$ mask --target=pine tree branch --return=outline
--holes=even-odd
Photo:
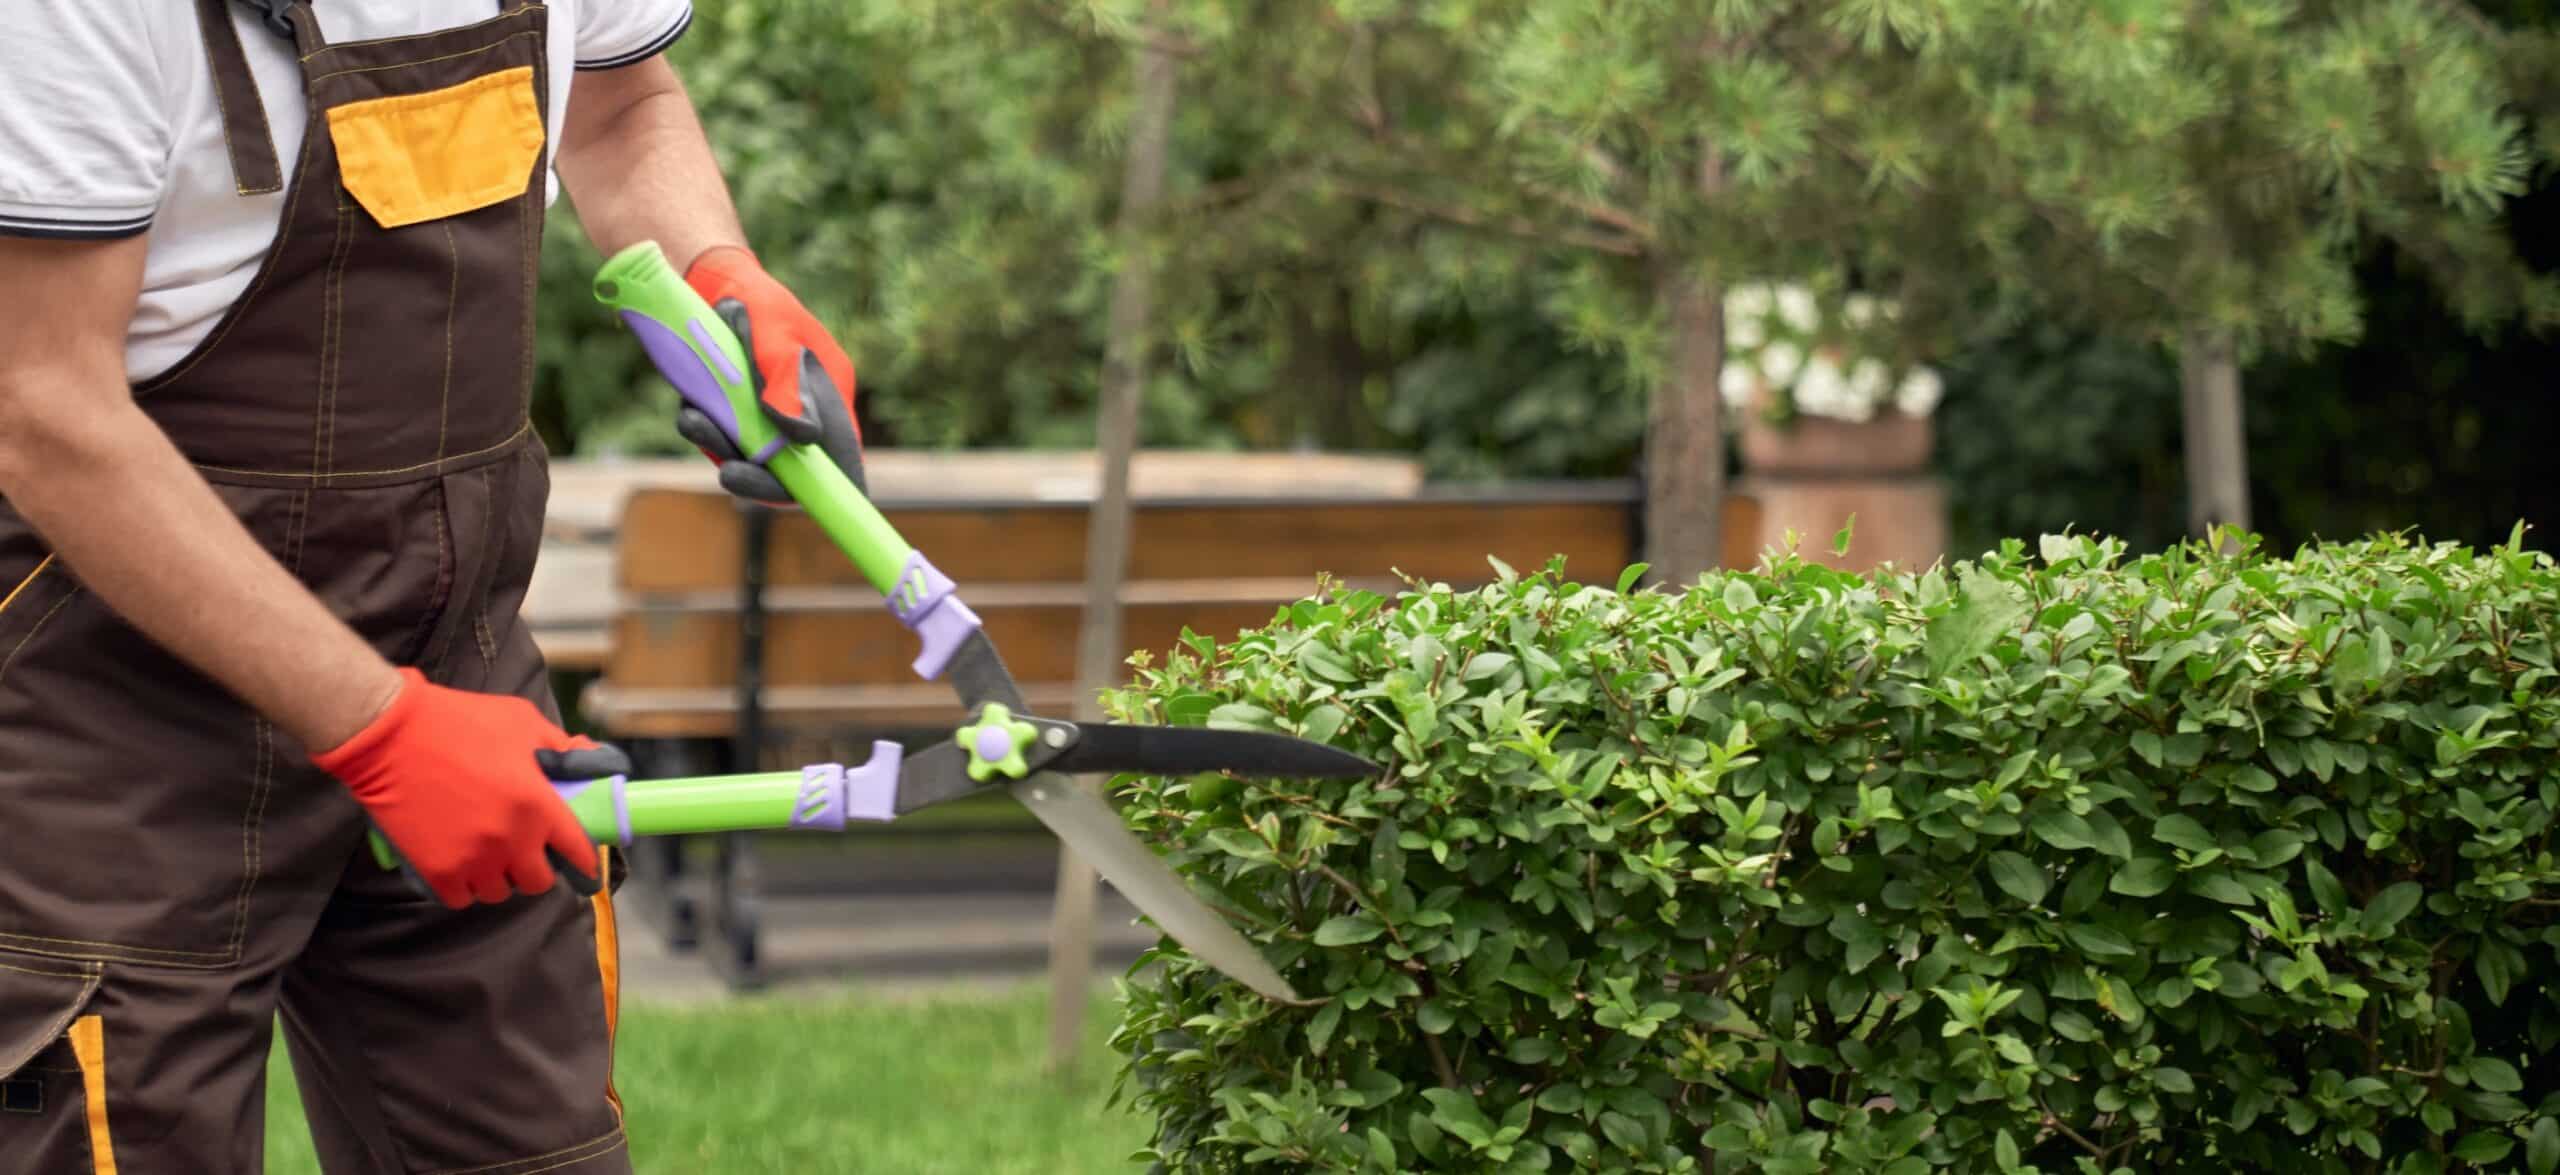
[[[1347,193],[1372,202],[1463,227],[1497,232],[1524,240],[1563,244],[1626,257],[1642,256],[1646,253],[1645,242],[1630,237],[1588,232],[1543,224],[1529,217],[1492,214],[1427,199],[1387,186],[1358,180],[1338,178],[1334,181]]]

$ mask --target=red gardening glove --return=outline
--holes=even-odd
[[[820,322],[743,247],[723,246],[706,251],[689,266],[685,279],[734,332],[751,357],[753,376],[766,417],[787,441],[818,445],[858,487],[865,488],[861,459],[861,439],[853,411],[856,382],[852,362]],[[787,504],[794,501],[776,477],[746,453],[708,416],[686,404],[678,410],[678,431],[719,464],[721,484],[735,494],[765,502]]]
[[[547,772],[556,770],[566,752],[579,751],[587,769],[579,778],[594,777],[597,743],[561,732],[524,698],[461,691],[429,683],[416,669],[403,667],[401,688],[380,716],[340,746],[312,757],[315,764],[342,782],[436,897],[451,908],[547,891],[556,880],[551,857],[583,874],[591,892],[600,867],[594,845],[556,791]]]

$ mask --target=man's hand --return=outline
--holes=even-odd
[[[600,873],[594,846],[552,787],[552,766],[565,752],[584,751],[585,769],[628,775],[630,765],[617,752],[560,730],[524,699],[462,692],[428,683],[415,669],[401,669],[402,688],[382,714],[352,738],[313,759],[342,782],[440,901],[453,908],[547,891],[556,881],[553,859],[593,881]]]
[[[853,413],[856,375],[844,351],[796,297],[770,276],[747,248],[729,193],[680,78],[662,56],[629,66],[579,73],[573,88],[559,152],[559,171],[591,243],[607,256],[641,240],[656,240],[693,286],[724,318],[753,358],[754,379],[768,418],[789,441],[818,445],[861,487],[860,439]],[[778,503],[791,501],[778,480],[755,460],[766,454],[742,454],[708,417],[688,408],[678,410],[678,431],[719,463],[722,485],[743,496]]]
[[[851,412],[856,380],[850,359],[815,317],[744,248],[726,246],[707,251],[687,270],[686,280],[725,321],[750,356],[753,380],[765,415],[785,441],[818,445],[859,488],[865,488],[858,426]],[[721,483],[734,493],[779,505],[793,500],[774,475],[741,451],[718,424],[697,409],[685,404],[679,409],[677,430],[719,463]]]

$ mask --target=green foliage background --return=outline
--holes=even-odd
[[[1129,4],[1098,0],[1038,10],[946,0],[699,0],[697,25],[676,51],[761,253],[842,335],[860,367],[866,435],[890,445],[1086,445],[1102,354],[1108,240],[1126,106]],[[1148,444],[1265,449],[1304,445],[1412,452],[1439,478],[1630,477],[1641,448],[1644,394],[1626,361],[1646,311],[1595,292],[1584,270],[1425,226],[1417,217],[1332,199],[1292,167],[1318,145],[1259,88],[1216,80],[1255,44],[1222,45],[1210,28],[1211,56],[1186,74],[1172,188],[1186,227],[1162,240],[1166,355],[1146,396]],[[2376,251],[2356,273],[2367,314],[2364,342],[2260,359],[2247,374],[2259,528],[2281,543],[2416,525],[2429,536],[2495,542],[2515,520],[2560,517],[2560,480],[2534,477],[2536,447],[2560,431],[2552,341],[2512,335],[2473,339],[2405,257]],[[2183,520],[2175,366],[2165,352],[1983,297],[1948,344],[1939,465],[1951,482],[1957,551],[1986,550],[2002,536],[2077,526],[2119,535],[2146,551],[2177,539]],[[670,394],[586,292],[596,259],[562,205],[546,250],[537,417],[561,452],[677,452]],[[2511,215],[2512,235],[2541,274],[2560,274],[2550,175]],[[2549,5],[2524,0],[2481,7],[2546,43],[2552,39]],[[2560,89],[2548,70],[2514,80],[2537,110]]]
[[[1466,593],[1439,586],[1313,598],[1223,645],[1198,638],[1118,697],[1129,718],[1294,733],[1355,750],[1385,765],[1378,778],[1321,782],[1135,777],[1117,781],[1133,819],[1194,882],[1217,894],[1310,1003],[1286,1008],[1257,997],[1167,943],[1129,983],[1126,1095],[1155,1121],[1153,1158],[1172,1170],[1482,1171],[2440,1171],[2560,1168],[2559,906],[2560,722],[2560,569],[2533,552],[2374,540],[2272,555],[2191,547],[2129,560],[2120,541],[2054,536],[1946,570],[1866,579],[1788,557],[1757,573],[1715,573],[1683,594],[1623,594],[1539,573]]]

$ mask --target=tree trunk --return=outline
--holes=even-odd
[[[1117,224],[1121,258],[1111,304],[1097,441],[1101,477],[1091,509],[1085,571],[1087,590],[1079,648],[1076,718],[1099,719],[1098,693],[1117,684],[1124,657],[1119,597],[1125,580],[1131,518],[1128,468],[1137,443],[1143,387],[1147,378],[1156,276],[1145,238],[1165,183],[1179,63],[1165,43],[1171,0],[1150,0],[1147,43],[1137,60],[1138,97]],[[1090,866],[1061,844],[1051,940],[1051,1070],[1072,1072],[1081,1042],[1093,960],[1096,878]]]
[[[1679,263],[1665,261],[1657,279],[1658,296],[1666,310],[1669,331],[1664,377],[1653,398],[1645,448],[1645,560],[1651,564],[1651,581],[1672,588],[1684,588],[1721,564],[1725,453],[1719,377],[1724,360],[1722,290]]]
[[[2190,532],[2200,538],[2216,525],[2238,530],[2251,529],[2242,387],[2239,369],[2228,338],[2194,331],[2182,345],[2183,427]]]

